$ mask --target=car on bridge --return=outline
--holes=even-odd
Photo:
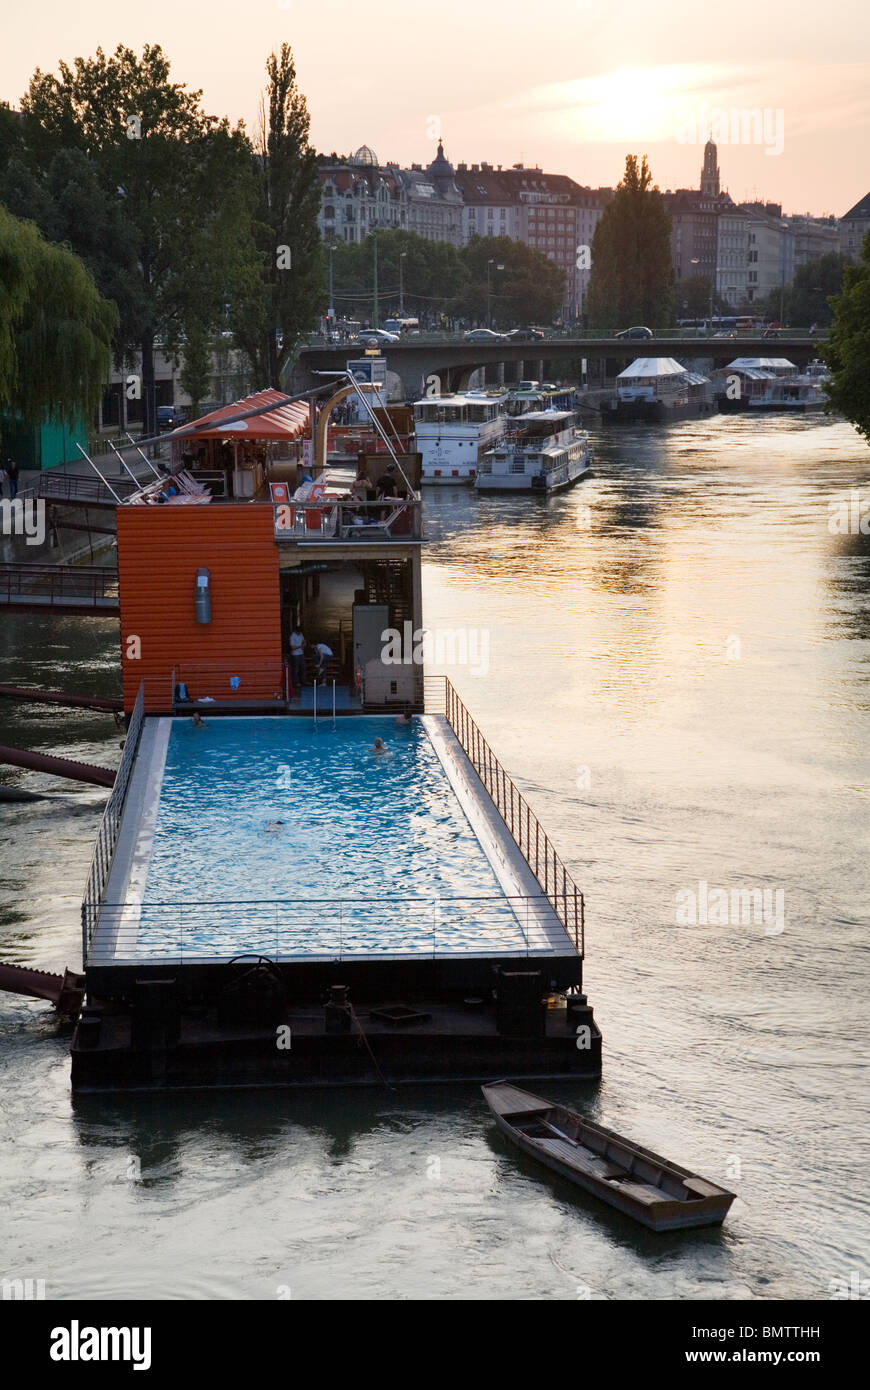
[[[398,334],[382,329],[365,329],[359,332],[358,341],[361,345],[376,347],[386,344],[394,344],[400,342],[400,338]]]
[[[643,326],[634,326],[617,332],[613,335],[617,339],[650,339],[654,337],[653,331],[647,327]]]
[[[487,343],[503,342],[508,340],[508,335],[496,332],[487,328],[475,328],[464,333],[464,340],[468,342]]]
[[[532,326],[512,328],[507,334],[507,338],[514,341],[531,341],[542,340],[545,336],[543,331]]]

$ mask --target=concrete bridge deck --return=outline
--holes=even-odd
[[[723,367],[736,357],[755,356],[787,357],[801,368],[823,351],[824,340],[797,334],[783,334],[777,338],[763,338],[755,334],[735,337],[664,335],[648,339],[618,339],[611,337],[546,338],[529,342],[468,343],[461,339],[434,341],[409,339],[396,344],[386,344],[374,355],[384,355],[388,369],[400,376],[407,396],[419,393],[430,378],[437,377],[440,392],[465,390],[472,374],[483,367],[492,371],[510,363],[518,368],[517,377],[526,375],[525,363],[534,368],[527,374],[539,378],[571,376],[570,366],[582,359],[614,364],[614,373],[639,356],[673,357],[679,361],[701,358],[711,358],[715,367]],[[322,380],[315,373],[345,370],[348,359],[364,357],[366,351],[356,343],[304,347],[299,352],[292,376],[293,388],[301,390]]]

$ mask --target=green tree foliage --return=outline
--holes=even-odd
[[[493,326],[504,328],[537,322],[550,323],[556,318],[564,296],[565,276],[558,266],[541,252],[511,238],[473,236],[459,254],[468,272],[468,283],[455,298],[453,311],[487,326],[487,267],[489,263],[490,295]]]
[[[379,295],[379,311],[381,319],[398,312],[400,305],[400,261],[401,257],[405,316],[422,318],[449,310],[453,301],[468,279],[467,271],[458,249],[448,243],[430,241],[406,230],[377,232]],[[373,309],[374,236],[370,235],[363,243],[337,243],[333,255],[333,277],[337,316],[371,321]]]
[[[841,414],[851,421],[865,438],[870,442],[870,233],[864,242],[859,263],[848,262],[843,273],[842,291],[832,302],[834,317],[825,349],[825,359],[830,371],[830,381],[826,388],[829,400],[827,410]]]
[[[487,265],[489,269],[491,311],[494,325],[508,327],[530,322],[551,322],[560,308],[564,293],[564,274],[555,263],[541,253],[507,237],[473,237],[465,247],[457,248],[448,243],[429,241],[405,230],[377,232],[380,317],[399,311],[399,260],[404,254],[402,274],[406,315],[425,319],[445,314],[482,324],[487,324]],[[373,234],[362,243],[336,245],[333,262],[337,314],[371,319],[374,269]]]
[[[838,253],[832,252],[806,263],[796,271],[792,284],[783,291],[781,300],[779,290],[772,291],[766,302],[766,314],[773,320],[779,321],[782,310],[782,323],[792,326],[827,328],[833,320],[832,298],[841,292],[844,271],[849,262],[848,258]]]
[[[711,277],[699,275],[679,280],[674,282],[675,318],[707,318],[710,313],[712,287],[712,299],[713,314],[734,312],[712,285]]]
[[[283,371],[305,332],[310,330],[326,307],[326,259],[317,224],[321,200],[317,156],[309,144],[310,117],[304,95],[299,91],[291,48],[282,43],[280,53],[272,53],[266,63],[268,81],[261,108],[261,147],[256,165],[259,194],[255,230],[257,253],[248,263],[244,288],[233,321],[237,342],[248,357],[255,377],[279,388]]]
[[[671,258],[671,221],[658,188],[652,185],[652,178],[645,155],[639,165],[637,156],[627,155],[624,178],[598,221],[591,249],[592,264],[585,308],[591,327],[616,328],[638,325],[665,327],[672,322],[673,278]]]
[[[31,171],[54,202],[55,225],[91,265],[101,289],[115,299],[121,312],[115,354],[126,359],[138,348],[142,356],[142,390],[147,432],[155,429],[154,350],[158,337],[173,352],[185,338],[226,324],[227,310],[251,256],[250,216],[255,194],[250,145],[243,129],[203,113],[200,94],[170,81],[169,63],[159,46],[145,45],[141,56],[120,45],[109,58],[99,48],[94,59],[76,59],[73,67],[59,63],[59,77],[36,70],[23,101],[23,136]],[[22,178],[14,160],[4,176]]]
[[[93,279],[81,260],[66,248],[47,243],[32,223],[20,221],[0,206],[0,403],[33,424],[49,417],[70,422],[95,412],[108,376],[112,339],[119,320],[115,306],[100,296]]]

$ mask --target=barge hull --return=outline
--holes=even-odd
[[[546,1010],[540,1037],[511,1037],[499,1032],[492,1009],[476,1014],[419,1004],[428,1021],[409,1028],[379,1024],[364,1012],[352,1032],[327,1033],[322,1013],[288,1014],[286,1022],[272,1027],[220,1030],[211,1021],[186,1021],[172,1045],[131,1046],[132,1021],[129,1012],[103,1014],[95,1037],[93,1009],[77,1029],[72,1044],[72,1088],[79,1093],[138,1090],[165,1091],[199,1088],[240,1088],[277,1087],[297,1089],[492,1081],[507,1072],[519,1079],[596,1079],[601,1073],[601,1034],[588,1013],[588,1034],[578,1039],[563,1010]]]

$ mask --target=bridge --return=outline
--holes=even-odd
[[[649,339],[618,339],[611,337],[557,337],[525,342],[474,343],[455,339],[411,339],[383,346],[377,353],[386,357],[387,368],[400,377],[407,397],[421,393],[432,376],[438,379],[436,389],[445,392],[466,390],[472,373],[485,368],[487,381],[509,381],[529,377],[541,380],[579,377],[579,360],[601,362],[604,375],[613,376],[638,356],[673,357],[679,361],[701,358],[712,359],[713,367],[723,367],[737,356],[785,356],[801,368],[823,351],[823,343],[805,334],[785,332],[775,339],[751,335],[731,337],[664,335]],[[345,371],[348,359],[365,356],[365,350],[357,343],[338,345],[312,345],[300,349],[291,375],[292,390],[304,390],[322,380],[315,373]]]
[[[27,612],[56,611],[112,617],[119,614],[118,578],[116,568],[75,565],[51,565],[0,563],[0,609]]]

